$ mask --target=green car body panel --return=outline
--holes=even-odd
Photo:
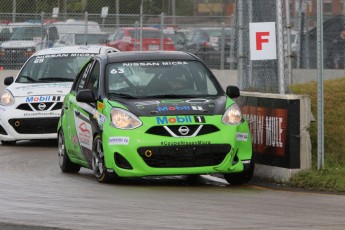
[[[135,129],[129,130],[125,130],[117,129],[111,126],[110,110],[115,107],[126,109],[123,105],[112,101],[104,100],[102,109],[98,109],[94,114],[89,114],[83,110],[79,109],[82,114],[90,119],[96,119],[95,114],[101,114],[106,118],[103,124],[97,123],[101,126],[104,156],[106,168],[110,171],[114,170],[117,175],[121,177],[137,177],[155,175],[205,174],[212,173],[235,173],[243,171],[243,161],[252,159],[252,148],[250,132],[247,121],[237,125],[229,125],[221,123],[222,115],[203,116],[205,120],[206,124],[211,124],[218,128],[220,131],[195,137],[185,137],[181,138],[169,137],[164,137],[152,134],[147,134],[146,131],[153,126],[157,126],[157,118],[162,116],[140,116],[139,118],[142,122],[141,126]],[[214,145],[219,144],[228,144],[232,147],[224,159],[218,165],[194,167],[177,167],[157,168],[148,166],[143,159],[138,153],[138,149],[147,146],[184,146],[182,145],[192,146],[196,144],[210,144]],[[65,143],[67,149],[67,153],[73,163],[77,163],[84,167],[91,168],[87,160],[81,151],[80,145],[76,139],[77,134],[72,134],[72,138],[66,138]],[[63,113],[60,120],[58,129],[69,130],[73,130],[72,127],[76,125],[73,119],[68,117]],[[115,152],[124,157],[131,165],[132,169],[119,168],[115,163],[114,156]],[[109,140],[117,137],[124,137],[128,138],[128,144],[110,145]],[[65,100],[75,100],[75,93],[70,93]],[[247,134],[247,139],[237,138],[238,134]],[[191,118],[187,125],[198,125]],[[227,98],[227,107],[234,102],[229,98]],[[166,116],[168,121],[169,118],[176,119],[176,115],[172,116]],[[239,159],[234,163],[235,155]],[[182,122],[178,125],[184,125],[188,123]],[[185,119],[185,116],[180,116],[181,120]],[[93,133],[94,138],[98,133]]]
[[[240,184],[248,182],[253,175],[254,167],[251,135],[248,123],[242,116],[240,109],[232,98],[239,97],[239,88],[229,86],[225,92],[215,78],[211,71],[195,56],[181,52],[151,52],[136,53],[128,52],[100,56],[92,58],[78,75],[70,92],[65,98],[61,115],[58,125],[59,138],[64,136],[59,155],[66,164],[79,165],[93,170],[99,182],[103,182],[108,174],[117,177],[135,177],[169,175],[210,174],[224,174],[225,180]],[[193,80],[192,89],[180,89],[181,93],[176,92],[161,94],[164,90],[162,83],[157,84],[159,94],[147,89],[151,82],[159,81],[162,74],[175,73],[172,69],[165,72],[165,66],[183,69],[182,76],[186,76],[184,80]],[[96,84],[91,82],[94,72],[99,76]],[[122,126],[122,116],[125,116],[129,126]],[[137,85],[138,80],[132,76],[134,72],[143,81]],[[97,91],[92,89],[95,84]],[[69,169],[62,168],[63,172]]]

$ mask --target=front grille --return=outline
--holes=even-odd
[[[21,134],[39,134],[52,133],[56,133],[57,131],[57,126],[59,118],[55,118],[30,118],[10,119],[9,122],[10,124],[16,131],[17,132]]]
[[[172,136],[167,130],[166,128],[167,128],[171,130],[175,135],[176,136],[188,136],[194,134],[196,131],[200,126],[201,125],[186,125],[184,126],[188,127],[189,131],[188,135],[183,135],[177,130],[182,126],[180,125],[171,125],[169,126],[168,127],[167,125],[165,129],[164,126],[154,126],[147,130],[146,133],[162,136]],[[219,131],[219,130],[216,126],[212,125],[202,125],[201,129],[197,132],[195,136],[198,136],[213,133]]]
[[[39,103],[21,104],[17,107],[17,109],[27,111],[40,111],[51,110],[49,111],[57,110],[61,110],[62,108],[63,103],[61,102],[59,102],[54,105],[52,105],[56,102],[47,102],[43,103]],[[40,109],[40,104],[45,104],[45,107],[42,109]]]
[[[148,166],[158,168],[165,168],[188,167],[213,166],[220,164],[224,159],[227,153],[231,150],[231,146],[227,144],[211,144],[209,145],[180,146],[164,146],[142,147],[138,149],[138,153]]]

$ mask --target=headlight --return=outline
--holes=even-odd
[[[13,96],[10,91],[6,90],[2,93],[1,98],[1,102],[0,104],[4,106],[10,106],[10,105],[14,104],[15,101]]]
[[[222,118],[222,121],[224,124],[233,125],[242,123],[242,114],[240,109],[237,104],[233,104],[228,108]]]
[[[111,126],[121,129],[133,129],[138,127],[142,125],[142,123],[137,116],[127,111],[122,109],[115,108],[111,110]]]

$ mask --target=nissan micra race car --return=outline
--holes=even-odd
[[[0,110],[0,139],[3,145],[9,144],[13,144],[18,140],[47,139],[57,139],[56,129],[61,112],[64,97],[70,90],[74,80],[78,72],[89,59],[93,56],[101,53],[116,52],[117,50],[111,47],[101,46],[74,46],[68,47],[51,48],[39,51],[29,58],[19,72],[15,80],[13,77],[5,77],[4,84],[9,86],[1,93]]]
[[[232,184],[240,184],[248,182],[253,175],[254,165],[252,158],[252,143],[247,121],[242,117],[241,110],[232,99],[240,95],[238,87],[228,86],[225,92],[212,73],[199,58],[191,54],[175,51],[120,52],[116,54],[99,55],[91,59],[84,67],[74,82],[71,91],[65,98],[62,112],[58,127],[58,147],[59,165],[62,171],[68,173],[76,173],[83,167],[91,169],[99,182],[107,182],[125,177],[132,177],[222,173],[227,181]]]

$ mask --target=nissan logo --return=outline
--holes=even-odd
[[[44,110],[46,108],[46,104],[44,103],[40,103],[38,106],[39,110]]]
[[[190,129],[186,126],[181,126],[181,128],[180,126],[178,130],[181,135],[187,135],[189,133]]]

